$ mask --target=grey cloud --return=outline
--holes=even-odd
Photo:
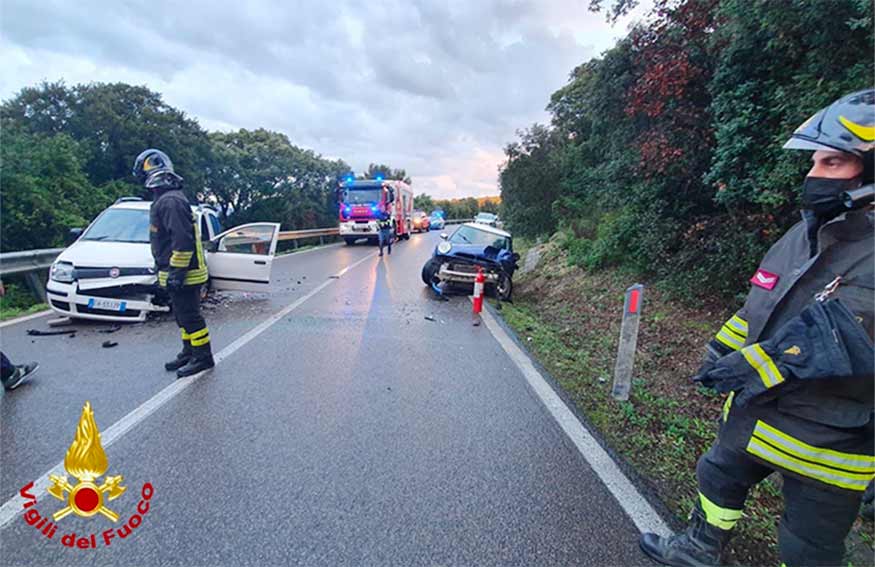
[[[544,109],[550,93],[564,84],[570,69],[595,53],[574,36],[582,29],[592,29],[599,38],[619,33],[577,4],[556,0],[455,0],[439,2],[401,0],[288,2],[269,0],[239,2],[144,0],[130,2],[5,0],[0,57],[15,49],[15,66],[5,69],[0,97],[7,98],[30,81],[65,79],[68,83],[117,80],[133,81],[165,93],[165,101],[218,128],[263,127],[287,132],[293,142],[328,155],[342,157],[359,170],[376,160],[407,169],[415,179],[496,194],[496,169],[501,160],[501,147],[514,136],[514,130],[545,119]],[[594,46],[598,52],[610,46],[605,41]]]

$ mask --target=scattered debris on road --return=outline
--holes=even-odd
[[[341,277],[338,275],[333,275],[329,276],[329,279],[338,279]]]
[[[427,315],[423,318],[425,318],[425,320],[432,321],[432,322],[436,321],[435,317],[431,315]]]
[[[118,342],[108,340],[103,342],[101,346],[104,348],[110,348],[114,347],[118,345]]]
[[[69,317],[60,317],[62,318],[52,319],[47,322],[49,327],[56,327],[70,325],[74,321]]]
[[[27,335],[32,336],[44,336],[67,335],[73,335],[78,331],[75,329],[68,330],[48,331],[44,331],[33,329],[27,329]]]
[[[98,330],[98,333],[108,334],[116,332],[121,329],[121,325],[114,325],[110,327],[110,328]]]

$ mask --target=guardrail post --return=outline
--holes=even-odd
[[[31,271],[25,273],[25,280],[28,287],[37,298],[42,302],[46,302],[46,292],[44,283],[39,275],[39,272]]]
[[[320,245],[324,245],[324,237],[320,235],[319,240],[320,241]]]
[[[638,336],[644,286],[640,284],[635,284],[626,290],[618,351],[614,375],[614,381],[611,396],[618,401],[628,400],[631,387],[631,381]]]

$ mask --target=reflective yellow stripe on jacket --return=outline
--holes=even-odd
[[[746,450],[750,453],[768,462],[787,470],[812,479],[845,489],[857,491],[864,491],[869,483],[875,475],[875,456],[845,453],[830,449],[813,446],[793,437],[762,421],[758,420]]]

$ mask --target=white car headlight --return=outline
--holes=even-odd
[[[451,243],[444,241],[445,242],[440,242],[437,247],[438,252],[441,254],[445,254],[449,253],[452,247]]]
[[[56,262],[51,266],[50,276],[52,280],[63,283],[71,283],[74,281],[73,276],[73,266],[71,263],[63,262]]]

